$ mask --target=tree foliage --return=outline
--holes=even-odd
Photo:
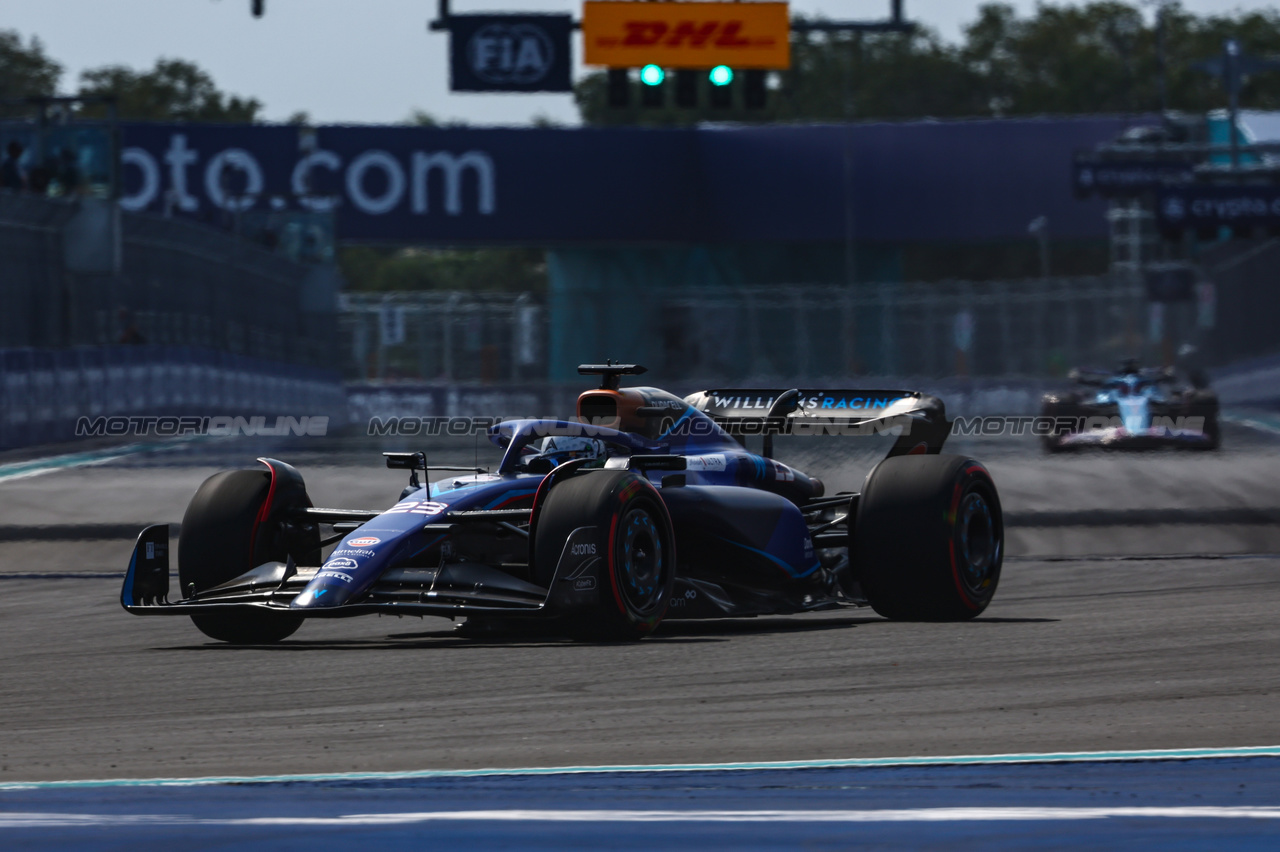
[[[83,71],[76,95],[83,96],[114,95],[118,100],[118,115],[123,120],[226,122],[252,122],[259,119],[262,105],[257,99],[241,97],[222,92],[209,74],[194,63],[178,59],[159,59],[151,70],[138,70],[120,65],[109,65]],[[34,37],[25,43],[18,31],[0,30],[0,99],[56,96],[64,68],[47,55],[40,40]],[[102,117],[106,111],[101,105],[86,105],[80,113],[84,118]],[[31,114],[29,108],[0,106],[0,117]]]
[[[46,55],[42,44],[38,38],[33,38],[25,45],[18,31],[0,30],[0,99],[14,99],[35,96],[51,96],[55,94],[63,67]],[[15,114],[20,110],[0,106],[0,118]]]
[[[350,246],[339,250],[339,265],[345,278],[355,290],[378,291],[437,290],[492,291],[519,292],[527,291],[544,292],[546,288],[545,252],[537,249],[502,248],[429,250],[413,248],[387,249],[362,246]]]
[[[958,44],[948,44],[926,26],[907,34],[795,33],[792,38],[792,69],[778,74],[766,109],[744,110],[738,90],[733,109],[708,107],[705,81],[697,109],[643,109],[635,92],[629,109],[608,107],[606,73],[591,73],[577,85],[576,97],[584,123],[601,125],[675,125],[720,120],[749,122],[854,120],[1157,111],[1161,108],[1157,17],[1140,5],[1109,1],[1074,5],[1041,5],[1024,17],[1008,4],[984,4]],[[1225,38],[1238,37],[1246,54],[1280,57],[1280,12],[1269,10],[1198,17],[1171,3],[1162,14],[1168,109],[1202,111],[1226,105],[1221,82],[1192,66],[1199,60],[1220,55]],[[1270,72],[1248,78],[1241,95],[1242,106],[1259,109],[1280,109],[1280,73]]]
[[[141,71],[118,65],[106,66],[85,71],[81,74],[80,95],[115,95],[118,99],[119,117],[123,120],[188,121],[197,122],[254,122],[258,117],[263,105],[256,99],[229,95],[219,90],[211,76],[193,63],[177,59],[159,59],[153,69]]]

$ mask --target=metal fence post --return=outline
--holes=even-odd
[[[1007,282],[996,282],[993,288],[993,294],[999,303],[999,318],[1001,330],[1002,368],[1007,375],[1018,372],[1018,366],[1014,352],[1011,325],[1009,313],[1009,288]]]

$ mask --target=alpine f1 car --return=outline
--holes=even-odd
[[[603,376],[600,387],[579,395],[575,420],[512,420],[493,425],[488,435],[504,452],[495,472],[444,467],[445,477],[424,486],[417,472],[436,472],[421,453],[386,453],[388,467],[410,470],[410,484],[385,511],[313,507],[299,471],[280,461],[262,458],[263,469],[223,471],[203,482],[185,511],[178,542],[179,599],[170,600],[168,525],[149,526],[140,534],[123,584],[122,604],[131,614],[188,616],[208,637],[232,643],[269,643],[288,637],[307,619],[374,614],[458,617],[482,627],[544,617],[568,635],[603,640],[637,639],[651,633],[663,618],[714,618],[796,613],[868,604],[888,619],[949,621],[973,618],[987,607],[997,587],[1003,558],[1002,512],[995,484],[983,465],[964,456],[939,454],[950,427],[942,400],[914,392],[882,390],[708,390],[682,398],[650,387],[619,388],[621,375],[644,373],[643,366],[607,364],[580,366],[579,373]],[[896,434],[889,454],[869,472],[860,492],[825,496],[823,482],[772,458],[773,435],[834,431]],[[763,436],[762,453],[747,451],[748,434]]]
[[[1166,446],[1213,450],[1221,446],[1218,397],[1198,373],[1189,381],[1170,368],[1142,368],[1133,360],[1123,363],[1117,371],[1073,370],[1069,376],[1076,386],[1064,393],[1045,395],[1040,414],[1055,421],[1053,430],[1042,438],[1045,448],[1051,452],[1071,448],[1089,446],[1140,449]]]

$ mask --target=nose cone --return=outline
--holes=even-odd
[[[1124,428],[1131,433],[1140,433],[1149,427],[1148,402],[1144,397],[1128,397],[1117,400]]]
[[[290,609],[311,609],[328,608],[340,605],[344,602],[347,596],[344,590],[330,586],[315,588],[309,587],[299,594],[290,604]]]
[[[330,560],[316,575],[308,585],[290,604],[290,609],[307,609],[330,608],[344,604],[351,595],[355,584],[355,576],[353,571],[334,567],[334,563],[341,560]]]

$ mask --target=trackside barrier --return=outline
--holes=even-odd
[[[1275,407],[1280,405],[1280,353],[1268,356],[1246,360],[1212,371],[1213,383],[1219,394],[1220,399],[1224,404]]]
[[[156,345],[119,345],[60,349],[0,349],[0,449],[74,440],[78,418],[108,416],[330,416],[337,425],[347,410],[346,397],[337,372],[303,365],[281,363],[200,347]]]
[[[439,383],[347,383],[348,425],[363,434],[378,435],[393,418],[534,417],[572,417],[577,396],[591,384],[586,381],[572,384],[532,383],[493,386]],[[940,379],[917,376],[827,376],[814,379],[814,385],[911,388],[940,397],[946,402],[948,416],[1033,415],[1039,412],[1043,393],[1064,387],[1065,379],[1015,379],[963,378]],[[680,396],[722,384],[714,378],[662,382],[662,387]],[[738,386],[757,387],[768,386],[768,380],[746,381]]]

